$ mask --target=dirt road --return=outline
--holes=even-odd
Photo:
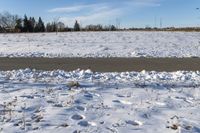
[[[94,71],[101,72],[112,72],[133,71],[140,71],[144,70],[151,71],[166,71],[168,72],[175,71],[179,70],[194,71],[200,70],[200,58],[96,58],[98,59],[92,58],[40,58],[0,58],[0,70],[9,70],[20,69],[29,68],[41,70],[50,70],[61,69],[67,71],[69,71],[74,70],[79,68],[82,69],[88,69],[88,68]]]

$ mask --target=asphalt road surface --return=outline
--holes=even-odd
[[[79,68],[82,69],[91,69],[92,71],[101,72],[115,72],[134,71],[138,71],[138,72],[143,70],[150,71],[164,71],[171,72],[180,70],[189,71],[200,71],[200,58],[0,58],[0,71],[22,69],[28,68],[40,70],[54,70],[59,69],[67,71],[71,71]]]

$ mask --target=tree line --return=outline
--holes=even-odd
[[[29,17],[26,15],[22,18],[17,15],[13,15],[8,12],[3,12],[5,13],[0,13],[0,32],[11,32],[15,33],[15,32],[19,33],[23,33],[46,32],[57,32],[76,31],[113,31],[117,30],[116,26],[112,25],[104,26],[99,24],[97,25],[88,25],[84,27],[81,27],[78,21],[76,20],[73,27],[71,28],[68,27],[62,22],[57,21],[49,22],[45,25],[45,24],[41,17],[40,16],[37,20],[33,17]]]
[[[41,17],[40,17],[36,19],[33,17],[29,17],[26,15],[23,16],[25,17],[20,17],[17,15],[13,15],[8,12],[3,12],[5,13],[0,13],[0,33],[27,33],[46,32],[61,32],[80,31],[126,31],[189,31],[187,32],[195,31],[200,32],[200,27],[181,27],[183,28],[169,27],[162,28],[152,27],[147,26],[144,28],[127,28],[121,29],[117,26],[113,25],[104,25],[104,26],[100,24],[95,25],[91,24],[84,27],[81,26],[78,21],[75,20],[74,26],[72,28],[68,27],[62,22],[58,21],[58,19],[56,19],[52,22],[47,22],[49,23],[45,24]]]

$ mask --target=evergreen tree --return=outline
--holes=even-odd
[[[118,29],[113,25],[110,26],[110,31],[116,31]]]
[[[74,31],[80,31],[80,25],[76,19],[74,26]]]
[[[55,22],[51,22],[53,23],[47,23],[46,27],[46,31],[49,32],[56,32],[57,27]]]
[[[36,22],[34,17],[32,17],[31,20],[31,24],[33,28],[33,32],[35,32],[35,30]]]
[[[51,24],[49,23],[47,23],[46,27],[46,31],[49,32],[51,32]]]
[[[52,25],[52,32],[56,32],[57,31],[57,27],[56,22],[53,22]]]
[[[45,32],[45,27],[43,22],[40,16],[38,22],[39,23],[37,23],[35,28],[35,32]]]
[[[17,19],[16,22],[15,31],[18,32],[22,32],[23,28],[22,23],[22,19]]]
[[[27,16],[25,14],[23,21],[23,32],[28,32],[28,28],[29,22]]]
[[[0,24],[0,33],[3,33],[4,32],[4,28],[3,27],[2,28]]]
[[[30,17],[28,21],[28,31],[30,32],[34,32],[35,26],[35,21],[34,17]]]

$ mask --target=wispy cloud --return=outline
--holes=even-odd
[[[134,10],[141,9],[145,7],[155,7],[160,6],[160,1],[163,1],[161,0],[127,0],[119,1],[117,2],[113,0],[110,0],[106,2],[99,2],[95,4],[83,4],[74,6],[60,7],[48,10],[49,13],[67,13],[67,15],[66,16],[62,16],[60,17],[60,21],[62,21],[68,24],[68,26],[72,26],[73,25],[75,20],[76,20],[80,21],[83,25],[92,24],[103,24],[108,23],[111,21],[115,21],[116,19],[126,15]]]
[[[113,8],[107,3],[99,3],[97,4],[86,4],[74,6],[68,7],[55,8],[48,11],[50,13],[68,13],[67,16],[64,16],[60,17],[59,21],[62,21],[66,23],[70,26],[72,26],[73,25],[75,20],[77,20],[83,24],[83,25],[92,24],[102,24],[106,22],[110,21],[110,18],[115,18],[120,16],[121,15],[121,11],[117,8]],[[76,13],[75,15],[73,14]]]
[[[127,1],[129,5],[130,4],[134,6],[139,8],[142,7],[156,7],[161,5],[160,2],[161,4],[161,0],[129,0]]]
[[[79,5],[79,6],[65,7],[61,7],[48,10],[48,12],[53,13],[61,13],[65,12],[66,13],[76,12],[82,10],[82,9],[90,7],[92,5]]]
[[[102,24],[106,22],[111,21],[111,18],[116,18],[120,16],[121,14],[120,10],[114,9],[112,10],[107,10],[93,13],[89,15],[82,15],[70,17],[62,17],[61,16],[60,21],[67,23],[69,26],[73,26],[75,20],[79,20],[77,21],[81,22],[82,25],[95,24]]]
[[[60,7],[48,10],[49,13],[68,13],[79,12],[87,9],[88,10],[95,10],[93,11],[98,10],[96,11],[107,8],[107,5],[105,4],[90,4],[86,5],[86,4],[84,5],[69,6],[65,7]]]

